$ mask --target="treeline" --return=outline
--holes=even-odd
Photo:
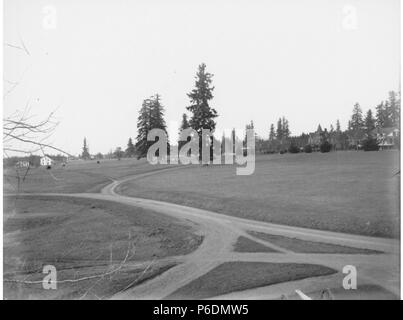
[[[85,159],[120,159],[124,157],[134,157],[141,158],[146,156],[149,148],[156,141],[147,141],[148,132],[153,129],[160,129],[164,131],[168,138],[167,126],[164,117],[165,113],[165,109],[161,101],[161,97],[157,92],[156,94],[143,100],[137,121],[137,136],[135,142],[130,137],[124,151],[120,146],[104,155],[99,153],[93,156],[90,155],[88,145],[85,138],[80,158]],[[202,129],[210,129],[212,133],[216,126],[215,119],[218,115],[215,109],[210,107],[209,101],[213,98],[212,74],[206,71],[206,65],[203,63],[198,66],[198,70],[195,77],[195,85],[191,92],[187,93],[189,100],[189,105],[185,107],[186,111],[190,112],[190,117],[185,113],[183,113],[179,131],[191,127],[201,136]],[[174,143],[178,144],[179,151],[185,142],[179,140],[179,134],[177,137],[170,137]],[[167,146],[169,154],[170,145],[169,141]]]
[[[199,65],[197,73],[195,77],[195,82],[194,89],[187,94],[189,100],[189,104],[185,109],[191,113],[190,117],[185,113],[183,114],[179,132],[183,129],[191,128],[195,130],[200,137],[202,134],[202,129],[209,129],[212,133],[215,129],[216,125],[215,119],[218,115],[216,110],[210,106],[209,101],[213,99],[213,92],[212,79],[213,75],[206,71],[206,65],[203,63]],[[162,129],[168,136],[164,114],[165,110],[161,103],[160,96],[157,94],[144,100],[141,108],[139,114],[137,125],[138,134],[136,140],[135,148],[134,152],[137,158],[145,157],[149,147],[155,142],[151,141],[147,141],[147,135],[151,129]],[[178,151],[187,141],[179,141],[179,133],[177,137],[171,137],[178,145]],[[168,144],[168,154],[169,152],[169,142]],[[202,148],[200,141],[200,149]]]
[[[258,138],[256,144],[256,150],[263,153],[290,152],[298,152],[303,151],[307,152],[318,151],[327,152],[331,150],[345,150],[352,149],[377,150],[388,129],[396,128],[400,130],[400,108],[401,100],[400,94],[390,90],[388,99],[378,104],[375,108],[375,117],[373,110],[370,109],[364,114],[358,102],[353,107],[351,118],[348,122],[346,130],[342,130],[338,119],[333,127],[332,123],[329,129],[325,128],[323,130],[320,124],[314,132],[306,133],[296,136],[291,136],[288,120],[284,117],[278,119],[276,129],[273,123],[270,126],[268,139]],[[400,148],[400,133],[394,137],[394,147]]]
[[[370,109],[364,114],[358,102],[354,105],[352,115],[345,130],[341,129],[340,121],[338,120],[328,128],[322,129],[320,123],[316,131],[292,136],[289,122],[284,116],[279,118],[276,124],[272,123],[269,128],[268,138],[263,138],[256,135],[255,151],[263,153],[307,152],[318,151],[327,152],[331,150],[366,149],[377,149],[382,135],[382,129],[399,126],[400,120],[400,93],[391,91],[388,98],[377,105],[374,111]],[[132,157],[141,158],[146,156],[149,148],[156,141],[146,141],[149,131],[156,128],[163,130],[168,135],[166,122],[164,118],[165,109],[158,93],[143,100],[137,121],[137,136],[134,143],[130,137],[125,149],[118,147],[104,155],[99,153],[91,157],[85,138],[82,153],[80,157],[84,159],[120,159],[124,157]],[[210,102],[213,98],[212,74],[206,71],[206,66],[203,62],[198,68],[195,78],[194,88],[187,95],[189,99],[189,105],[185,107],[185,111],[182,116],[179,132],[183,129],[192,128],[201,136],[203,128],[214,132],[216,125],[215,119],[218,115],[216,110],[210,106]],[[169,137],[173,145],[177,143],[179,151],[186,141],[179,141],[179,133],[177,137]],[[396,139],[396,147],[400,147],[400,134]],[[235,133],[233,129],[231,140],[235,140]],[[246,128],[253,128],[253,120]],[[222,144],[226,137],[221,137]],[[202,139],[199,139],[201,148]],[[168,153],[170,144],[168,141]]]

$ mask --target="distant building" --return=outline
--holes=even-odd
[[[392,149],[396,147],[398,147],[400,135],[400,131],[399,128],[395,127],[389,127],[385,128],[375,128],[372,132],[373,135],[375,135],[378,141],[380,149],[382,150],[387,149]]]
[[[43,156],[45,157],[41,157],[40,162],[41,166],[51,166],[54,162],[54,160],[47,156]]]

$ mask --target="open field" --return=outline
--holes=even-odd
[[[216,296],[230,292],[237,291],[289,281],[318,276],[328,275],[338,272],[327,267],[310,264],[276,263],[248,262],[228,262],[222,264],[201,277],[197,279],[168,296],[167,299],[203,299]]]
[[[290,251],[297,253],[314,253],[355,254],[378,254],[383,253],[380,251],[372,250],[356,248],[320,242],[308,241],[295,238],[286,237],[277,235],[273,235],[265,233],[255,232],[247,232],[251,235],[265,241]]]
[[[174,266],[177,262],[167,259],[173,256],[188,254],[198,247],[203,239],[197,235],[189,224],[139,208],[135,208],[107,201],[53,197],[20,198],[15,202],[15,197],[5,197],[4,218],[4,296],[9,299],[20,298],[37,298],[41,295],[49,295],[44,298],[78,298],[84,295],[86,298],[107,297],[130,285],[136,285]],[[8,282],[6,280],[34,281],[43,279],[42,267],[49,264],[55,266],[58,272],[58,281],[69,279],[78,279],[102,274],[120,267],[119,271],[104,277],[93,278],[72,283],[61,283],[58,290],[43,290],[41,283],[32,284]]]
[[[389,291],[396,296],[399,287],[397,241],[378,237],[394,238],[399,234],[398,183],[400,178],[396,152],[336,152],[328,154],[269,155],[257,157],[256,170],[253,176],[235,176],[235,166],[154,166],[132,159],[103,161],[99,164],[93,161],[79,161],[47,170],[40,168],[30,171],[19,190],[31,195],[20,195],[14,207],[16,196],[6,196],[4,214],[5,297],[10,298],[67,298],[100,299],[115,298],[130,299],[195,298],[220,296],[277,298],[282,294],[290,295],[297,288],[316,294],[325,286],[340,290],[343,265],[352,264],[359,268],[359,282],[368,286],[365,293],[375,297],[377,290],[389,297]],[[40,269],[46,264],[56,265],[60,290],[50,291],[41,289],[43,275]],[[14,193],[13,188],[5,181],[5,191]],[[6,170],[7,178],[11,179],[12,170]],[[379,236],[374,239],[360,235]]]
[[[279,252],[271,248],[260,243],[254,241],[243,236],[242,236],[240,237],[239,237],[234,245],[234,252]]]
[[[64,168],[60,163],[54,166],[49,171],[43,167],[33,168],[28,171],[26,175],[26,169],[18,169],[21,177],[20,191],[28,193],[53,192],[68,193],[91,192],[99,192],[102,187],[114,180],[131,175],[149,172],[168,168],[164,165],[149,165],[145,159],[136,160],[132,158],[130,159],[123,159],[119,161],[115,159],[111,160],[101,160],[99,165],[96,160],[87,161],[77,160],[69,162]],[[4,180],[4,192],[12,193],[16,192],[17,184],[16,173],[15,169],[5,169]],[[170,169],[175,166],[169,166]],[[25,180],[21,181],[24,176]]]
[[[257,157],[255,174],[248,176],[236,176],[234,166],[212,166],[206,167],[194,166],[187,169],[168,172],[127,182],[121,185],[116,191],[125,195],[171,202],[244,218],[288,225],[374,236],[398,238],[400,233],[399,206],[399,156],[397,151],[369,152],[352,152],[341,152],[302,154],[268,155]]]

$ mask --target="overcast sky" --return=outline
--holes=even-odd
[[[398,89],[400,76],[400,9],[398,0],[384,0],[340,1],[336,0],[220,1],[179,1],[67,0],[59,1],[5,0],[4,39],[6,43],[20,46],[20,36],[31,55],[9,46],[4,46],[5,80],[20,83],[5,99],[5,116],[23,107],[28,100],[32,106],[32,112],[40,118],[58,107],[57,114],[60,124],[51,141],[59,147],[76,154],[80,152],[84,135],[88,139],[91,153],[106,152],[119,146],[125,148],[129,137],[135,138],[137,116],[143,99],[155,93],[161,94],[166,111],[166,120],[180,122],[181,116],[189,102],[186,93],[192,89],[198,64],[205,61],[208,71],[214,74],[215,96],[211,104],[218,112],[218,128],[244,127],[247,122],[253,119],[258,135],[267,138],[270,125],[283,115],[289,119],[292,134],[314,131],[319,123],[325,128],[339,119],[344,130],[354,103],[359,102],[365,111],[387,97],[388,91]],[[5,82],[5,93],[12,84]]]

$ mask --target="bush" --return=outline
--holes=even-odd
[[[311,144],[310,146],[309,144],[304,147],[304,152],[307,153],[312,153],[312,149]]]
[[[379,146],[377,140],[375,138],[369,137],[363,141],[363,145],[362,146],[364,151],[377,151],[379,150]]]
[[[290,153],[299,153],[300,149],[299,151],[299,147],[293,144],[291,144],[288,150]]]
[[[324,153],[329,152],[330,152],[332,147],[331,144],[327,141],[323,142],[320,146],[320,152]]]

